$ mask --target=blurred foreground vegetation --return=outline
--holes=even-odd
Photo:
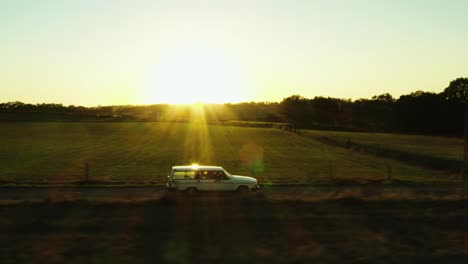
[[[27,202],[0,206],[0,263],[9,263],[187,263],[213,262],[226,263],[439,263],[468,263],[468,215],[467,210],[459,210],[465,206],[466,201],[391,201],[367,202],[353,199],[321,200],[313,202],[295,201],[270,201],[266,199],[223,199],[216,197],[209,199],[186,199],[172,201],[163,199],[137,202],[109,201],[105,202],[83,201],[61,201]]]

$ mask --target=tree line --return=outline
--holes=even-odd
[[[262,122],[286,122],[299,129],[316,129],[405,133],[454,136],[462,136],[464,129],[464,119],[468,101],[468,78],[459,78],[450,82],[449,86],[439,93],[417,91],[401,96],[397,99],[388,93],[374,96],[369,99],[361,99],[355,100],[324,97],[305,98],[299,95],[293,95],[284,99],[280,102],[257,102],[216,105],[209,105],[204,107],[204,121],[211,122],[241,121]],[[31,104],[19,102],[0,103],[0,121],[167,121],[186,122],[198,117],[193,114],[193,106],[174,106],[165,104],[147,105],[140,106],[129,105],[86,107],[73,105],[67,106],[60,104]]]
[[[341,130],[354,130],[384,132],[455,136],[463,135],[465,111],[468,100],[468,78],[459,78],[454,80],[441,93],[418,91],[403,95],[396,99],[388,93],[374,96],[370,99],[361,99],[353,101],[327,97],[316,97],[312,99],[305,98],[299,95],[294,95],[284,99],[281,103],[284,115],[290,123],[300,128],[325,128]]]

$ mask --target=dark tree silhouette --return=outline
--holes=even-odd
[[[464,121],[464,153],[462,173],[462,177],[464,182],[466,182],[468,175],[468,78],[458,78],[450,82],[449,86],[444,90],[443,94],[445,98],[454,103],[455,107],[459,108],[458,115],[455,116],[456,119],[463,119],[461,113],[463,108],[465,108]]]
[[[450,134],[450,130],[452,126],[450,123],[450,106],[447,100],[439,94],[432,93],[428,92],[418,91],[410,94],[401,96],[396,102],[397,127],[399,132],[423,134]]]
[[[458,78],[455,80],[451,81],[448,87],[444,90],[443,94],[445,98],[451,101],[464,104],[468,103],[468,78]]]
[[[394,102],[395,100],[392,95],[388,94],[390,93],[384,93],[386,94],[376,95],[378,96],[373,96],[372,99],[373,101],[388,102]]]
[[[283,99],[281,103],[257,102],[217,105],[211,105],[205,112],[207,122],[222,123],[227,122],[240,124],[245,121],[244,125],[269,127],[277,125],[266,122],[278,123],[288,122],[296,128],[303,128],[329,130],[362,131],[407,133],[453,136],[463,136],[465,129],[465,113],[468,103],[468,78],[459,78],[450,82],[449,86],[439,94],[430,92],[418,91],[402,96],[396,99],[388,93],[374,96],[370,99],[360,99],[355,101],[326,97],[315,97],[311,99],[298,95],[293,95]],[[0,103],[0,121],[161,121],[184,122],[191,120],[191,111],[189,106],[185,107],[165,105],[145,105],[141,106],[129,105],[88,107],[46,103],[32,104],[17,102]],[[468,120],[466,128],[468,133]]]
[[[294,95],[283,99],[281,103],[282,109],[281,107],[282,112],[286,118],[289,123],[298,128],[303,128],[307,127],[307,123],[311,120],[312,114],[312,108],[310,107],[309,100],[299,95]]]

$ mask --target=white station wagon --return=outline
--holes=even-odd
[[[259,190],[260,188],[256,179],[251,177],[232,175],[221,167],[217,166],[206,166],[193,165],[189,166],[173,166],[170,174],[168,177],[167,188],[173,190],[185,191],[188,193],[195,193],[199,191],[233,191],[246,192]]]

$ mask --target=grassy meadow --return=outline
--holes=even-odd
[[[368,182],[385,180],[390,172],[394,180],[418,183],[439,183],[455,181],[457,176],[441,172],[404,164],[400,162],[376,157],[345,149],[324,144],[310,137],[306,137],[277,129],[221,126],[208,126],[201,123],[160,123],[138,122],[119,123],[93,122],[21,122],[17,123],[0,123],[0,137],[3,141],[0,147],[0,181],[79,181],[85,178],[85,164],[89,165],[89,180],[163,183],[171,165],[189,164],[193,162],[222,166],[233,174],[250,175],[258,178],[263,184],[278,183],[324,183],[340,181]],[[442,144],[442,139],[433,143],[443,145],[446,152],[453,151],[449,144]],[[430,144],[426,141],[413,148],[422,150]]]
[[[349,132],[329,131],[303,130],[302,132],[309,136],[316,137],[324,136],[343,143],[347,142],[349,140],[353,142],[382,148],[408,152],[409,153],[431,156],[439,158],[455,160],[462,160],[463,156],[463,149],[464,143],[462,138],[452,138],[431,136],[415,135],[411,135],[380,133]]]

